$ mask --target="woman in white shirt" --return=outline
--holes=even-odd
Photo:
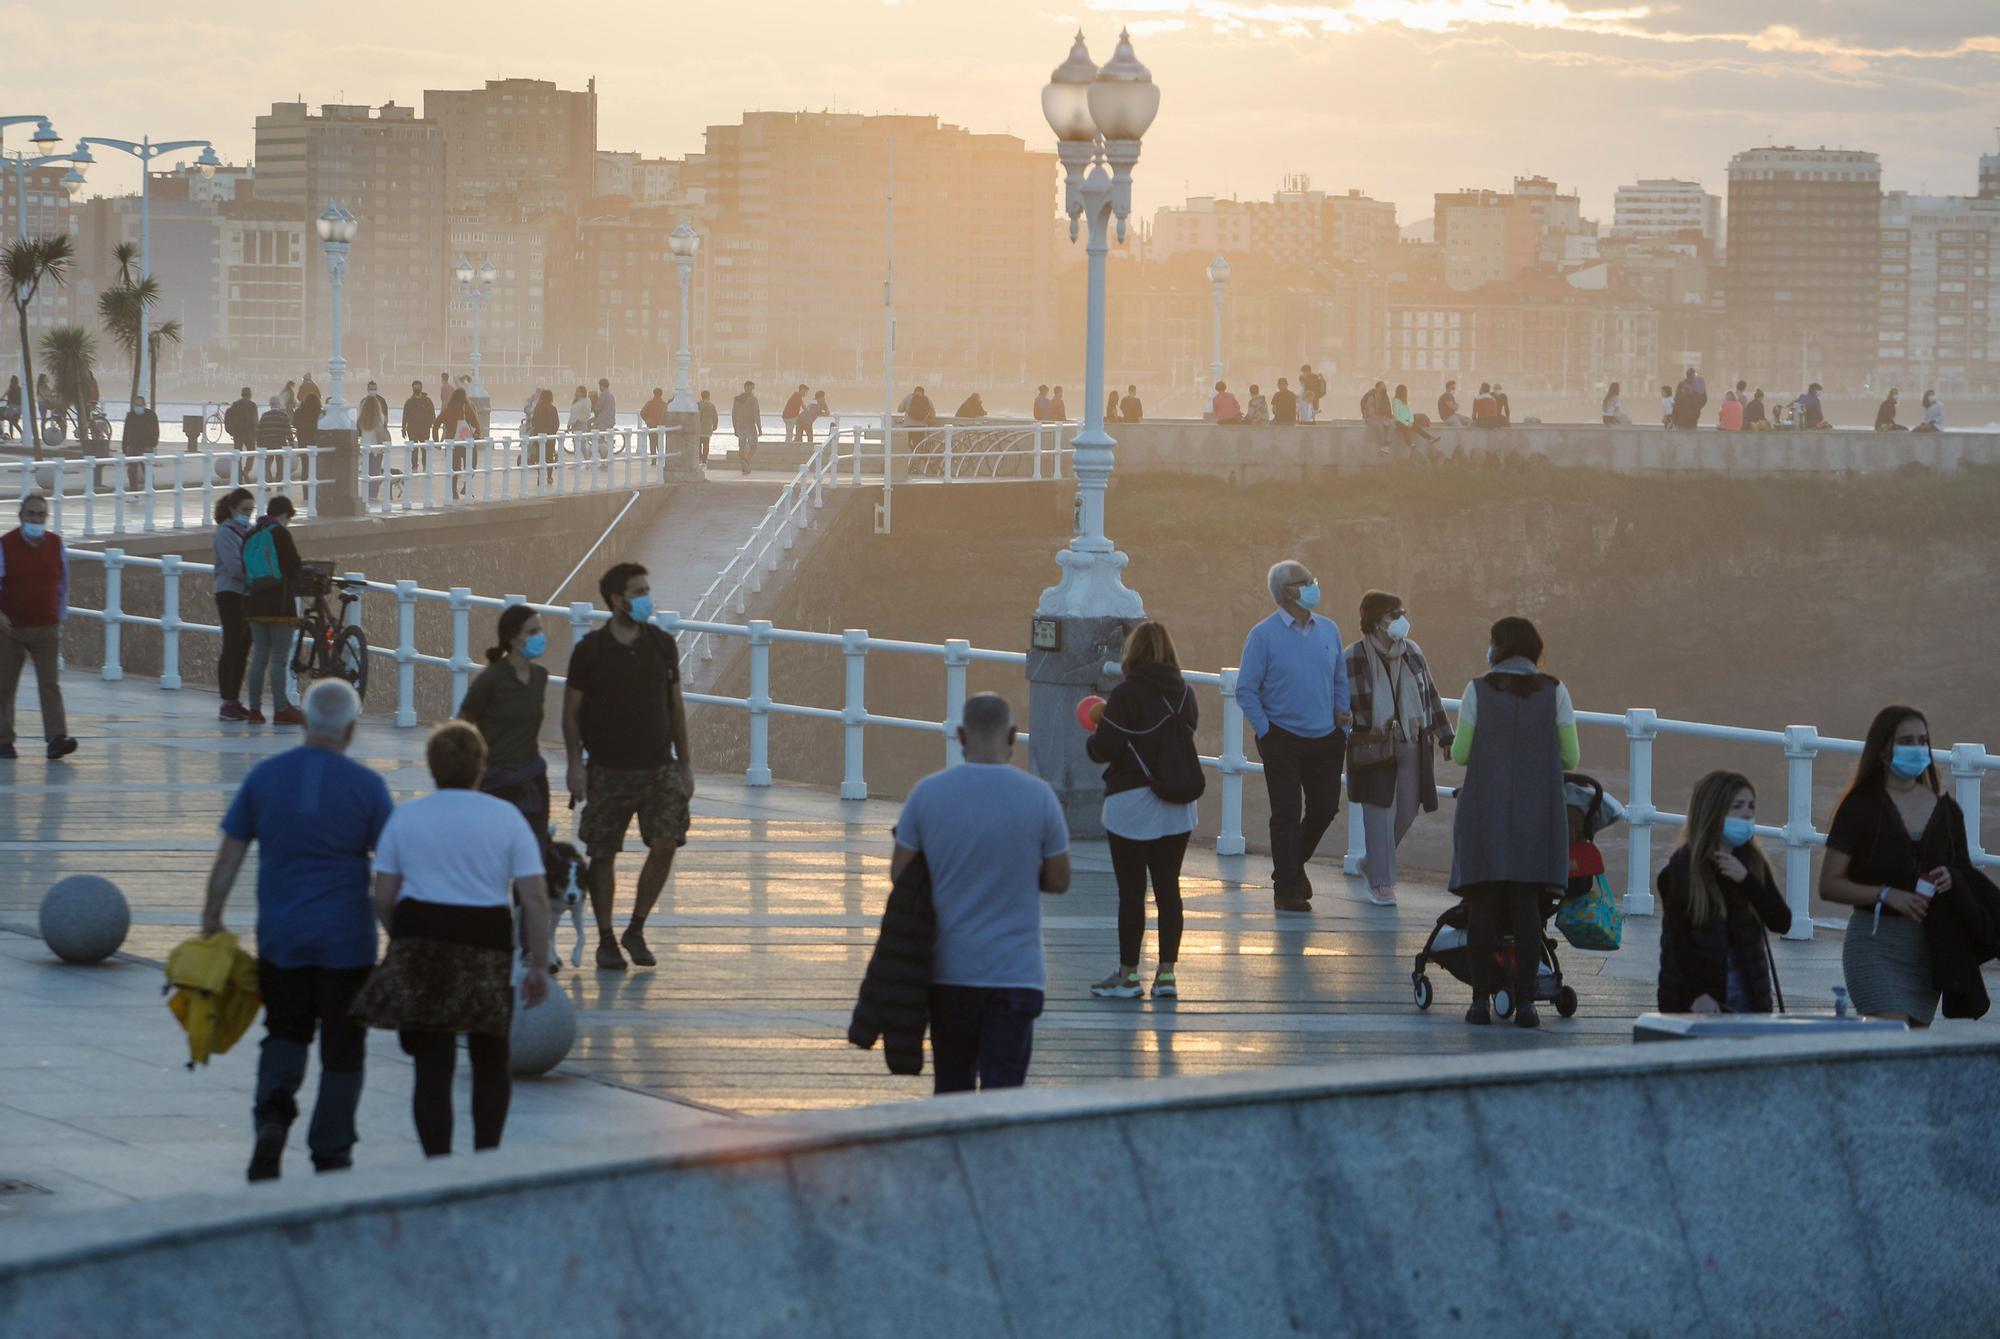
[[[548,997],[549,923],[543,848],[518,808],[477,790],[486,762],[486,744],[476,728],[461,720],[438,725],[427,742],[427,762],[439,790],[397,808],[376,843],[374,900],[377,916],[390,932],[389,950],[354,1004],[353,1015],[372,1027],[395,1029],[416,1070],[412,1107],[417,1134],[428,1157],[450,1154],[453,1128],[452,1083],[459,1034],[466,1034],[472,1070],[472,1112],[475,1150],[499,1147],[511,1094],[508,1041],[513,1009],[514,905],[518,899],[527,939],[522,1004],[533,1009]]]

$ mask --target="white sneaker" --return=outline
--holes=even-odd
[[[1370,887],[1366,895],[1369,902],[1374,905],[1394,907],[1398,905],[1395,895],[1395,890],[1392,885],[1386,889]]]

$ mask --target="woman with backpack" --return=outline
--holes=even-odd
[[[241,703],[241,689],[249,652],[251,635],[246,615],[247,587],[244,563],[244,547],[254,523],[255,497],[249,489],[238,486],[218,501],[214,515],[216,526],[212,543],[214,598],[223,638],[217,672],[221,704],[218,718],[225,721],[246,722],[250,715]]]
[[[1123,652],[1121,681],[1111,692],[1086,747],[1090,758],[1106,765],[1103,815],[1118,891],[1119,971],[1090,987],[1096,998],[1136,998],[1143,993],[1137,964],[1145,930],[1147,881],[1150,875],[1159,919],[1159,965],[1152,988],[1153,998],[1177,997],[1176,965],[1183,929],[1180,871],[1197,816],[1196,802],[1205,787],[1195,737],[1199,709],[1182,676],[1173,640],[1163,624],[1146,620],[1132,630]]]
[[[296,510],[289,498],[279,493],[269,500],[265,515],[244,540],[242,552],[247,590],[246,611],[250,637],[250,657],[247,684],[247,723],[266,724],[261,708],[264,684],[268,676],[274,711],[272,722],[281,725],[304,725],[303,715],[290,705],[286,684],[292,639],[297,626],[297,604],[292,593],[302,562],[288,529]]]
[[[1409,639],[1410,621],[1403,600],[1398,595],[1372,589],[1362,596],[1359,615],[1361,636],[1345,649],[1354,731],[1349,741],[1347,762],[1349,799],[1363,815],[1365,850],[1363,863],[1369,886],[1368,899],[1378,906],[1396,906],[1397,848],[1419,813],[1438,809],[1432,746],[1449,753],[1455,735],[1420,647]]]
[[[1713,771],[1700,779],[1690,800],[1684,838],[1655,882],[1661,899],[1661,933],[1657,1004],[1666,1013],[1772,1013],[1776,982],[1764,933],[1788,931],[1793,918],[1768,865],[1755,844],[1756,794],[1748,779],[1732,771]]]
[[[541,616],[529,605],[516,604],[500,612],[495,645],[486,651],[487,667],[470,683],[457,716],[478,728],[489,750],[477,788],[519,808],[540,841],[546,839],[550,831],[551,805],[547,766],[539,748],[549,671],[538,662],[548,649]]]

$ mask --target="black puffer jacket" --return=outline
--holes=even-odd
[[[1141,667],[1111,691],[1098,728],[1087,741],[1088,756],[1107,766],[1104,775],[1106,795],[1147,787],[1148,777],[1139,760],[1156,770],[1157,751],[1163,747],[1188,747],[1189,735],[1198,726],[1198,707],[1178,668],[1155,662]],[[1174,716],[1184,723],[1185,731],[1167,727]]]
[[[862,982],[848,1032],[850,1043],[870,1050],[879,1036],[883,1041],[888,1070],[895,1074],[919,1075],[923,1068],[923,1044],[928,1025],[928,999],[936,937],[936,919],[926,858],[919,852],[894,883],[887,902],[878,939]]]
[[[1661,899],[1661,939],[1657,1002],[1662,1013],[1690,1012],[1695,999],[1705,994],[1726,1007],[1728,958],[1733,950],[1751,1011],[1772,1013],[1774,992],[1764,939],[1766,929],[1782,934],[1790,928],[1793,914],[1771,878],[1767,864],[1743,883],[1717,879],[1727,905],[1727,918],[1696,927],[1690,917],[1689,851],[1685,845],[1676,850],[1656,880]]]

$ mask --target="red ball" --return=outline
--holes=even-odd
[[[1076,717],[1080,726],[1086,730],[1094,732],[1097,728],[1106,704],[1106,698],[1093,694],[1085,697],[1077,704]]]

